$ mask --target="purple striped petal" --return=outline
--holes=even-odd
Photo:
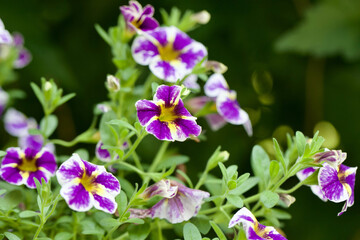
[[[242,224],[247,226],[251,225],[252,226],[256,224],[257,222],[257,220],[253,214],[245,207],[244,207],[237,211],[230,221],[228,227],[231,228],[237,224]]]
[[[5,129],[10,135],[18,137],[28,135],[28,121],[25,115],[22,113],[12,108],[11,108],[6,111],[4,118]]]
[[[42,135],[27,135],[19,137],[18,141],[18,145],[23,149],[28,148],[34,149],[39,151],[42,148],[43,144],[43,139]]]
[[[171,180],[165,179],[162,180],[148,187],[142,194],[143,197],[146,198],[150,198],[154,196],[158,195],[165,198],[171,198],[175,197],[178,191],[178,187],[177,185],[173,185],[171,184]]]
[[[338,171],[337,169],[332,167],[328,164],[324,163],[323,167],[321,167],[319,172],[318,179],[320,187],[327,199],[334,202],[341,202],[347,200],[350,196],[343,184],[340,181],[338,175]]]
[[[117,208],[117,204],[114,198],[115,197],[106,197],[95,194],[93,196],[94,199],[93,203],[95,208],[111,214],[114,214]]]
[[[23,184],[23,176],[20,174],[20,170],[11,166],[5,166],[0,169],[0,174],[1,178],[7,182],[15,185],[19,185]]]
[[[22,160],[22,150],[21,152],[20,148],[8,148],[6,152],[6,154],[3,159],[1,163],[2,166],[9,164],[21,164]]]
[[[30,63],[32,59],[32,55],[31,54],[27,49],[23,48],[22,47],[19,51],[19,53],[18,58],[15,60],[14,64],[14,68],[19,69],[20,69],[26,66]]]
[[[139,121],[142,126],[147,126],[154,117],[159,116],[160,116],[160,110],[159,106],[154,103],[153,101],[145,100],[138,100],[135,105],[137,110],[137,114]]]
[[[245,111],[241,109],[236,99],[236,93],[234,92],[228,93],[230,92],[223,92],[219,94],[219,95],[216,99],[216,106],[219,114],[228,122],[232,124],[239,125],[243,124],[249,121],[249,117],[247,113]]]
[[[176,36],[175,37],[173,44],[173,46],[174,50],[178,50],[176,51],[182,50],[186,47],[190,45],[190,44],[194,42],[188,35],[182,32],[175,28],[173,28],[174,30],[174,34],[171,34]],[[174,36],[170,36],[172,37]]]
[[[154,13],[154,8],[150,5],[146,5],[143,10],[142,5],[136,1],[130,1],[129,6],[121,6],[120,9],[123,15],[128,27],[132,30],[136,30],[149,31],[154,29],[158,27],[159,25],[157,21],[153,18],[152,17]]]
[[[185,141],[188,137],[201,135],[200,134],[201,132],[201,127],[198,125],[197,124],[195,120],[189,119],[184,119],[178,118],[180,119],[176,119],[174,123],[176,130],[172,135],[173,139],[179,141]]]
[[[306,168],[296,173],[296,175],[300,181],[303,181],[304,180],[315,172],[317,168],[313,167],[308,167],[310,168]]]
[[[149,133],[153,134],[154,136],[160,140],[174,141],[173,137],[172,136],[167,122],[162,122],[158,120],[154,120],[146,127],[146,131]]]
[[[37,166],[42,168],[42,170],[44,169],[47,171],[52,175],[54,175],[56,170],[57,166],[54,154],[48,151],[44,151],[39,154],[41,154],[40,157],[38,157],[36,161],[37,165]]]
[[[138,64],[143,65],[148,65],[153,61],[155,57],[159,55],[159,53],[158,49],[155,45],[154,43],[147,39],[143,36],[138,36],[134,41],[132,45],[132,55],[134,59]]]
[[[172,86],[170,86],[162,85],[158,87],[154,96],[154,102],[163,101],[165,105],[165,107],[169,107],[175,105],[177,105],[179,102],[181,90],[181,87],[176,85]]]
[[[71,209],[77,211],[82,212],[90,210],[93,206],[94,200],[93,196],[84,188],[82,184],[74,184],[71,182],[67,183],[61,187],[60,194],[64,199],[68,205]]]
[[[209,97],[216,97],[220,95],[220,93],[224,91],[227,92],[229,91],[229,87],[225,79],[222,74],[216,73],[212,75],[211,75],[204,86],[204,90],[206,95]]]
[[[179,57],[180,57],[181,61],[186,65],[186,69],[188,70],[192,70],[193,67],[198,63],[206,56],[207,56],[207,51],[205,47],[205,46],[198,42],[193,41],[193,42],[184,49]]]
[[[314,157],[314,162],[322,164],[321,163],[325,162],[334,167],[336,167],[340,165],[346,159],[347,155],[346,153],[341,151],[342,150],[328,150],[323,152],[315,154]]]
[[[28,188],[32,188],[32,189],[36,188],[36,185],[34,179],[35,177],[41,184],[42,180],[40,179],[44,179],[47,184],[49,178],[50,178],[49,174],[46,173],[40,170],[33,172],[28,172],[28,178],[27,176],[25,184]],[[25,177],[24,178],[25,180]]]
[[[106,149],[102,149],[103,143],[100,141],[99,141],[96,146],[95,153],[97,158],[102,161],[106,162],[110,162],[112,160],[111,157],[110,152]]]
[[[61,165],[56,173],[57,179],[60,185],[63,185],[68,183],[72,181],[77,178],[82,178],[84,171],[84,165],[78,154],[73,154],[68,160],[61,164]]]
[[[101,185],[104,186],[108,193],[115,196],[119,194],[120,192],[120,186],[119,182],[116,177],[114,177],[111,173],[103,172],[102,173],[96,176],[93,182]]]
[[[187,77],[186,78],[183,83],[185,87],[191,89],[200,90],[200,86],[197,82],[198,77],[196,76],[198,75],[192,74]]]
[[[149,66],[149,67],[151,71],[155,76],[168,82],[170,82],[174,83],[183,78],[188,74],[191,73],[191,70],[186,69],[184,65],[180,62],[176,61],[164,61],[159,57],[155,57],[152,61]]]
[[[150,31],[158,27],[159,25],[159,24],[156,19],[153,18],[148,16],[144,16],[142,21],[143,21],[139,27],[142,31]]]

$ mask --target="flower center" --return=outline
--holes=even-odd
[[[36,161],[37,160],[36,158],[30,159],[25,158],[27,157],[23,157],[22,162],[18,167],[18,168],[20,171],[29,172],[34,172],[38,171],[38,166],[37,168]]]
[[[158,48],[159,54],[162,60],[166,61],[170,61],[174,60],[178,58],[180,54],[180,52],[173,49],[173,47],[172,43],[168,43],[167,45],[163,46],[159,46]]]
[[[174,112],[174,106],[170,107],[166,107],[162,105],[161,106],[161,112],[159,118],[160,121],[163,122],[171,122],[178,118],[178,117]]]
[[[95,192],[97,188],[97,184],[93,181],[95,181],[95,176],[89,176],[84,172],[83,176],[80,181],[81,185],[82,184],[86,191],[91,192]]]

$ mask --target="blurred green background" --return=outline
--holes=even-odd
[[[207,159],[219,144],[231,154],[227,164],[237,164],[241,173],[250,171],[250,154],[253,144],[260,144],[271,153],[272,148],[268,140],[275,136],[283,143],[286,132],[299,130],[311,137],[316,126],[327,140],[327,146],[339,148],[348,153],[346,165],[355,166],[359,164],[360,102],[360,0],[327,0],[317,1],[301,0],[285,1],[265,0],[251,1],[168,0],[140,2],[144,5],[150,2],[156,9],[155,17],[162,22],[158,9],[163,8],[168,11],[175,5],[182,11],[189,9],[196,11],[205,9],[211,13],[211,22],[189,33],[194,38],[208,47],[209,59],[222,62],[230,68],[224,75],[233,90],[237,90],[239,103],[250,114],[254,127],[254,137],[248,138],[242,127],[229,125],[217,132],[211,132],[204,120],[198,121],[205,127],[208,140],[200,143],[188,142],[173,145],[182,153],[191,156],[188,171],[193,181],[197,181],[197,173],[203,170]],[[68,141],[89,127],[91,121],[94,104],[107,99],[104,84],[106,75],[115,71],[110,50],[94,29],[94,24],[98,23],[105,29],[116,24],[120,6],[128,3],[123,1],[80,0],[76,1],[66,0],[59,1],[19,0],[10,1],[0,0],[0,16],[9,32],[19,31],[24,35],[26,47],[32,52],[33,60],[30,65],[18,72],[18,81],[11,86],[23,89],[29,94],[26,99],[17,101],[15,107],[38,120],[41,116],[41,108],[31,91],[29,82],[40,83],[40,77],[52,78],[67,92],[76,92],[77,97],[56,111],[60,121],[57,136]],[[304,187],[294,194],[297,200],[289,210],[293,220],[286,221],[283,229],[289,240],[360,239],[360,224],[356,221],[360,218],[359,193],[355,197],[355,205],[340,217],[336,216],[343,204],[324,203],[311,193],[310,188]],[[140,147],[140,155],[149,162],[157,149],[147,144],[156,142],[153,137],[148,137]],[[332,123],[317,125],[321,120]]]

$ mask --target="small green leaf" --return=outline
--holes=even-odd
[[[35,83],[31,82],[30,84],[36,96],[40,102],[43,107],[45,107],[45,99],[42,91]]]
[[[229,202],[233,205],[238,208],[242,208],[244,204],[243,205],[243,201],[241,197],[236,195],[228,194],[230,195],[226,195],[228,196],[226,197]]]
[[[50,135],[54,132],[58,125],[58,118],[54,115],[50,115],[48,116],[43,118],[40,123],[40,127],[41,131],[45,134],[46,137],[52,136]]]
[[[175,165],[176,166],[182,164],[183,164],[189,161],[189,157],[184,155],[179,155],[175,156],[172,156],[165,159],[158,165],[156,170],[159,171],[165,168],[167,168],[171,167]]]
[[[226,236],[225,235],[218,225],[215,222],[211,221],[210,222],[210,223],[217,236],[218,236],[220,240],[227,240]]]
[[[255,186],[259,183],[259,178],[257,177],[250,177],[244,182],[240,185],[238,186],[234,189],[229,192],[231,194],[237,195],[241,195],[249,190]]]
[[[126,210],[127,206],[127,197],[124,191],[121,191],[120,193],[115,199],[118,205],[118,211],[120,216],[123,215],[125,210]]]
[[[134,240],[145,240],[149,234],[150,232],[150,224],[137,225],[133,224],[128,227],[129,239]]]
[[[41,130],[37,129],[33,128],[35,129],[28,129],[28,133],[31,135],[42,135],[43,133]]]
[[[22,212],[19,214],[20,219],[21,218],[27,218],[36,216],[40,215],[40,213],[28,210],[26,210]]]
[[[277,141],[274,137],[273,140],[276,156],[277,160],[279,160],[282,166],[284,171],[286,172],[287,168],[287,162],[283,155],[283,154]]]
[[[5,232],[4,234],[8,239],[9,240],[21,240],[18,236],[14,234],[9,232]]]
[[[135,218],[131,218],[129,219],[128,219],[124,222],[127,223],[142,224],[144,224],[144,220],[143,219]]]
[[[264,205],[265,207],[270,208],[274,207],[278,202],[279,200],[279,195],[271,191],[263,191],[260,196],[260,200]]]
[[[109,218],[102,219],[100,223],[101,226],[107,229],[110,229],[114,227],[120,226],[122,224],[119,221],[113,218],[109,217]]]
[[[195,217],[191,218],[191,220],[190,220],[198,229],[201,233],[202,234],[207,234],[211,228],[211,226],[209,222],[209,218],[207,216],[203,215],[198,215]]]
[[[68,232],[61,232],[57,234],[56,233],[54,240],[70,240],[68,239],[72,238],[73,234]]]
[[[306,139],[302,132],[297,131],[296,134],[296,144],[298,151],[298,155],[301,156],[304,154],[306,143]]]
[[[269,172],[270,160],[267,154],[263,149],[261,146],[257,145],[253,147],[251,157],[251,164],[254,174],[260,178],[260,185],[259,183],[260,189],[265,188],[269,181]]]
[[[68,94],[62,97],[56,105],[55,107],[57,107],[65,103],[77,95],[75,93],[71,93],[69,94]]]
[[[270,163],[269,171],[270,175],[271,180],[272,179],[274,179],[278,176],[280,168],[279,163],[278,161],[274,160],[273,159]]]
[[[199,231],[195,225],[189,222],[187,223],[186,223],[183,229],[184,240],[200,240],[202,239],[201,235]]]
[[[114,125],[119,127],[120,128],[127,128],[135,132],[137,132],[137,131],[132,125],[127,122],[123,120],[117,119],[115,119],[108,122],[108,124]]]
[[[5,151],[1,151],[0,149],[0,158],[5,156],[7,153]]]

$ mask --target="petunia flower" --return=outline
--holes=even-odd
[[[14,64],[14,68],[18,69],[26,66],[31,62],[32,58],[32,56],[30,52],[23,46],[24,42],[24,40],[23,36],[19,33],[14,33],[13,36],[13,45],[17,48],[18,52],[18,57],[15,61]]]
[[[169,27],[160,27],[152,31],[137,37],[132,44],[132,54],[135,61],[141,65],[148,65],[152,73],[159,78],[169,82],[175,82],[182,79],[187,75],[191,73],[194,66],[202,60],[207,54],[206,48],[200,43],[191,39],[188,35],[173,26]]]
[[[24,184],[30,188],[36,188],[36,185],[34,181],[34,178],[38,179],[41,183],[41,177],[48,183],[49,178],[54,175],[57,167],[55,158],[54,154],[49,151],[45,149],[38,151],[27,147],[24,151],[19,148],[8,148],[1,164],[0,174],[1,178],[10,183],[16,185],[20,185]]]
[[[311,167],[304,169],[296,173],[296,175],[300,181],[302,181],[304,180],[314,173],[318,168],[314,167]],[[311,191],[323,201],[326,202],[327,200],[326,196],[324,194],[321,189],[319,185],[310,185]]]
[[[325,162],[334,167],[336,167],[342,163],[343,162],[344,162],[347,156],[346,152],[342,152],[341,150],[331,150],[327,149],[323,152],[317,153],[313,156],[314,160],[314,163],[318,163],[320,164]]]
[[[200,90],[200,86],[197,82],[198,77],[196,76],[198,75],[192,74],[185,78],[185,79],[183,83],[183,85],[187,88],[196,90]]]
[[[113,214],[117,207],[117,203],[115,202],[115,198],[120,192],[120,185],[118,180],[110,173],[106,172],[106,170],[103,166],[99,166],[88,162],[81,159],[78,154],[73,154],[70,158],[61,165],[56,173],[58,181],[61,186],[60,194],[65,200],[69,207],[73,210],[81,212],[87,211],[94,207],[97,209]]]
[[[102,141],[99,141],[96,146],[95,150],[95,154],[98,159],[104,162],[109,162],[113,159],[111,159],[111,155],[109,151],[107,149],[103,149],[102,146],[104,145]],[[122,149],[124,150],[128,148],[128,142],[124,142],[122,145]]]
[[[274,227],[267,226],[260,224],[252,213],[245,207],[243,207],[233,216],[229,223],[229,228],[233,227],[237,224],[241,224],[245,232],[246,236],[248,240],[286,240],[286,238],[279,233],[278,233]]]
[[[0,44],[11,44],[13,41],[13,39],[10,33],[6,30],[4,25],[1,19],[0,20]]]
[[[171,180],[162,180],[149,187],[144,191],[143,196],[145,199],[150,198],[157,195],[163,197],[159,202],[149,209],[130,209],[131,217],[143,218],[148,217],[165,219],[174,224],[189,220],[191,218],[197,214],[200,209],[204,199],[209,197],[211,195],[207,192],[203,191],[189,188],[175,181]]]
[[[344,205],[341,212],[337,215],[339,216],[345,212],[347,208],[354,204],[354,192],[355,178],[357,167],[349,167],[342,164],[335,168],[328,164],[324,163],[319,172],[318,179],[319,185],[326,198],[331,201],[336,203],[345,201]]]
[[[25,136],[28,135],[28,130],[32,128],[37,128],[37,124],[35,119],[31,118],[28,118],[22,113],[13,108],[9,108],[6,112],[4,116],[4,120],[5,130],[11,135],[17,137]]]
[[[143,9],[140,3],[136,1],[129,1],[129,6],[121,6],[120,8],[122,15],[123,15],[129,29],[133,31],[141,30],[142,31],[148,31],[156,29],[159,25],[159,24],[156,19],[153,18],[154,10],[154,8],[150,5],[146,5]]]
[[[5,91],[0,87],[0,116],[1,116],[5,109],[7,105],[9,98],[9,96],[7,92]]]
[[[201,132],[201,127],[195,122],[196,118],[192,116],[184,106],[183,102],[180,97],[182,88],[176,85],[172,86],[161,85],[157,89],[153,99],[153,101],[145,100],[140,100],[136,102],[137,115],[141,125],[146,127],[146,131],[152,134],[160,140],[173,141],[184,141],[191,136],[198,136]]]

